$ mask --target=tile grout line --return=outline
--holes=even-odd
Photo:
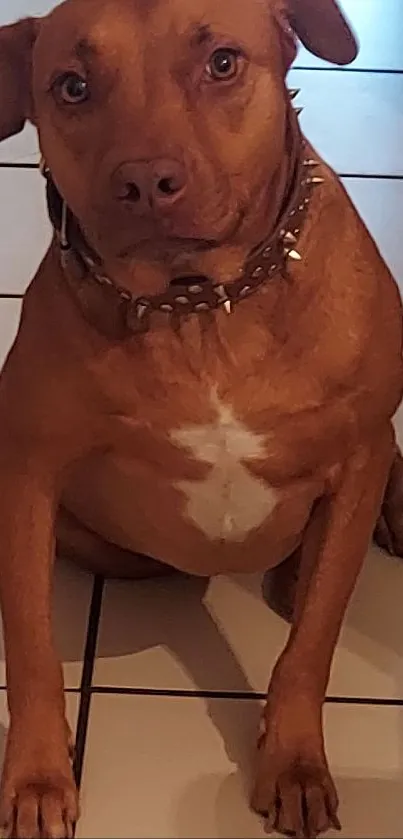
[[[257,691],[211,690],[204,690],[180,689],[108,686],[104,685],[96,685],[91,688],[92,695],[140,696],[172,698],[199,698],[250,701],[266,700],[267,693]],[[382,697],[365,697],[353,696],[349,697],[328,695],[325,700],[325,704],[354,705],[359,705],[385,707],[403,707],[403,699]]]
[[[403,181],[403,174],[373,173],[342,172],[338,172],[337,175],[340,179],[352,179],[373,180],[377,181],[381,180],[390,181]]]
[[[296,70],[306,72],[339,72],[352,74],[353,73],[361,74],[390,75],[403,75],[403,69],[393,68],[346,67],[334,66],[313,66],[301,64],[293,64],[289,72]]]
[[[92,693],[91,689],[97,642],[104,587],[104,581],[102,577],[95,575],[89,613],[80,692],[80,699],[76,731],[75,750],[73,769],[75,778],[78,788],[80,788],[81,782],[87,734]]]
[[[375,697],[374,698],[368,697],[359,697],[355,696],[351,697],[335,696],[326,696],[325,704],[340,705],[350,705],[348,704],[363,706],[390,707],[403,707],[403,699],[399,698]]]
[[[35,163],[16,161],[0,161],[0,168],[9,169],[22,169],[35,170],[39,170],[39,163]],[[39,156],[39,150],[38,152],[38,158]]]

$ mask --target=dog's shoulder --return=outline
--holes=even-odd
[[[324,370],[329,381],[333,379],[336,383],[351,382],[354,387],[378,387],[387,370],[389,378],[401,378],[402,312],[401,300],[398,288],[369,231],[340,180],[330,168],[321,163],[322,183],[315,193],[300,244],[302,260],[296,269],[297,276],[296,285],[300,284],[307,302],[305,312],[300,314],[299,322],[302,329],[301,346],[317,347],[319,367]]]

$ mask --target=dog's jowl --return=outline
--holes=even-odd
[[[10,722],[2,780],[0,815],[6,834],[17,837],[70,837],[79,812],[70,758],[61,669],[53,644],[50,597],[55,552],[96,573],[121,577],[159,576],[174,570],[205,576],[226,572],[268,572],[293,616],[289,640],[273,671],[257,749],[252,805],[278,832],[311,837],[338,825],[338,800],[325,755],[321,714],[334,650],[344,614],[373,532],[392,550],[403,554],[403,476],[391,420],[402,394],[402,329],[399,293],[371,238],[337,178],[300,133],[296,92],[287,90],[286,77],[299,37],[310,51],[333,63],[346,64],[356,56],[356,40],[333,0],[73,0],[67,0],[46,17],[26,19],[0,29],[0,140],[20,131],[28,119],[38,129],[53,241],[25,296],[19,333],[0,376],[0,602],[4,626]]]

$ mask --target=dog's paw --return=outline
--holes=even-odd
[[[0,792],[0,826],[4,837],[15,839],[69,839],[73,836],[75,824],[79,815],[78,796],[69,751],[72,747],[72,738],[64,718],[54,717],[53,722],[49,716],[48,730],[27,724],[11,725],[8,736]]]
[[[279,775],[272,772],[268,766],[262,766],[258,775],[252,798],[252,808],[266,819],[268,829],[275,830],[285,835],[311,839],[331,829],[340,829],[340,823],[337,816],[338,800],[334,784],[326,766],[304,764],[297,761]]]
[[[332,828],[341,829],[337,814],[338,798],[335,786],[329,771],[324,750],[319,710],[316,703],[293,697],[288,701],[284,698],[280,704],[268,702],[263,716],[258,744],[258,760],[256,780],[251,802],[252,808],[267,820],[267,829],[276,831],[288,836],[312,839]]]
[[[11,794],[7,792],[2,796],[0,807],[0,817],[3,836],[9,839],[73,839],[74,827],[78,817],[78,797],[74,782],[70,778],[51,776],[39,779],[33,776],[20,782],[13,790]]]

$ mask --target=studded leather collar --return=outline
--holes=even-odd
[[[47,181],[47,199],[50,218],[55,231],[62,265],[68,285],[88,320],[101,332],[111,337],[121,339],[130,335],[147,331],[151,324],[153,312],[161,312],[171,316],[197,314],[222,307],[229,315],[234,306],[257,290],[264,283],[273,279],[284,267],[287,260],[301,260],[297,247],[298,240],[309,204],[313,188],[323,180],[313,172],[318,163],[310,157],[298,124],[298,112],[290,108],[291,116],[290,120],[295,148],[295,164],[291,180],[278,223],[268,239],[252,251],[238,276],[227,283],[216,284],[207,278],[192,281],[176,282],[159,294],[136,296],[118,285],[102,272],[102,264],[80,237],[77,241],[70,236],[72,216],[56,187],[45,164],[40,167]],[[291,99],[298,91],[290,91]]]

